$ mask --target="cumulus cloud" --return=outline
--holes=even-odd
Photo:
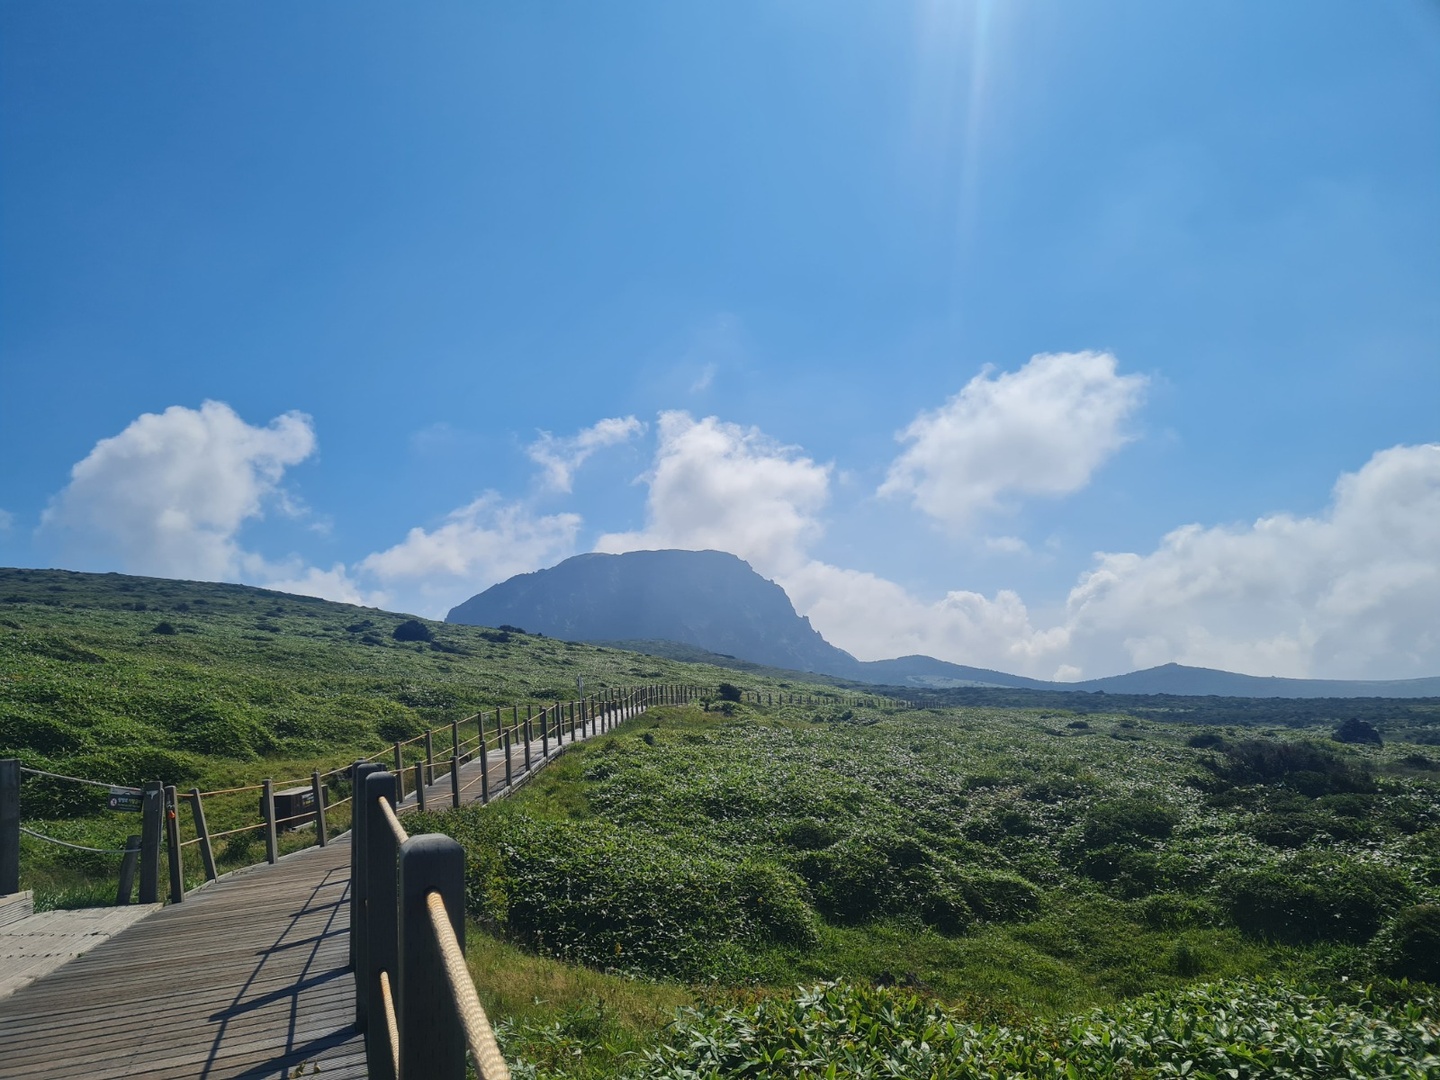
[[[1279,513],[1239,527],[1187,525],[1168,534],[1152,554],[1102,553],[1069,595],[1067,616],[1072,652],[1090,667],[1149,666],[1170,661],[1259,674],[1347,678],[1400,678],[1436,674],[1440,664],[1440,506],[1440,444],[1395,447],[1377,453],[1358,471],[1340,476],[1326,512],[1311,518]]]
[[[643,433],[645,426],[633,416],[621,418],[606,418],[570,437],[557,437],[548,432],[541,431],[539,438],[526,449],[531,460],[542,467],[544,484],[554,491],[568,493],[572,490],[574,472],[597,450],[629,441]]]
[[[799,610],[809,615],[814,625],[832,642],[865,661],[922,653],[957,663],[1024,674],[1053,673],[1055,654],[1066,645],[1064,628],[1035,628],[1024,602],[1016,592],[1001,589],[992,599],[971,591],[953,590],[934,603],[922,600],[898,584],[870,573],[839,568],[814,559],[788,574],[781,581]]]
[[[9,532],[13,527],[15,519],[14,514],[6,510],[0,509],[0,535]]]
[[[42,517],[42,531],[64,538],[63,542],[86,558],[136,573],[209,579],[234,579],[256,563],[256,557],[242,549],[236,537],[245,522],[262,516],[267,506],[294,513],[295,504],[280,487],[285,470],[311,456],[317,443],[309,416],[296,412],[285,413],[263,428],[247,424],[226,404],[207,400],[198,410],[179,406],[140,416],[117,435],[100,440],[86,457],[72,468],[69,484],[52,500]]]
[[[662,412],[658,426],[658,447],[653,468],[645,478],[649,486],[646,527],[640,531],[602,535],[595,550],[611,552],[658,548],[715,549],[733,552],[767,574],[778,574],[805,561],[805,550],[822,532],[818,515],[828,499],[830,466],[817,464],[794,447],[780,445],[755,429],[721,421],[713,416],[698,421],[685,411]]]
[[[1107,353],[1082,352],[1037,355],[1018,371],[996,374],[988,367],[938,410],[921,413],[898,437],[909,446],[891,466],[879,494],[909,496],[920,510],[951,527],[964,528],[980,515],[1001,507],[1009,495],[1063,496],[1084,488],[1095,471],[1129,439],[1123,425],[1142,401],[1147,381],[1143,375],[1118,375],[1115,357]]]
[[[572,513],[536,516],[520,503],[508,503],[492,492],[451,513],[443,524],[432,530],[412,528],[402,542],[386,550],[369,555],[357,564],[357,570],[376,582],[389,602],[403,601],[405,609],[439,617],[472,594],[508,577],[549,565],[573,553],[582,518]]]

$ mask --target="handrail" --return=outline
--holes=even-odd
[[[447,917],[443,898],[436,890],[426,894],[427,909],[444,964],[444,971],[457,1007],[461,1023],[464,1028],[468,1048],[480,1074],[487,1080],[509,1080],[510,1073],[496,1042],[493,1032],[465,963],[463,952]]]

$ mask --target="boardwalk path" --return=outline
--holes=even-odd
[[[316,1074],[329,1080],[365,1077],[363,1041],[354,1025],[354,981],[349,969],[350,838],[348,832],[324,848],[314,847],[283,857],[278,863],[239,870],[140,921],[57,970],[0,1001],[0,1078],[276,1078]],[[431,808],[450,806],[449,779],[440,777],[426,792]],[[492,795],[503,792],[504,755],[491,752],[488,772]],[[478,766],[473,762],[462,770],[461,786],[466,802],[478,799]],[[523,776],[523,748],[515,748],[516,784]],[[530,747],[538,767],[541,745]]]

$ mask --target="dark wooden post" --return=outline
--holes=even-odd
[[[512,785],[512,753],[511,734],[509,728],[504,733],[503,740],[505,759],[505,785],[507,789]]]
[[[452,721],[451,727],[452,743],[452,758],[458,758],[460,753],[459,748],[460,741],[459,734],[459,721]]]
[[[142,788],[142,835],[140,865],[141,875],[139,890],[139,902],[143,904],[157,903],[159,896],[159,852],[162,830],[164,793],[162,784],[158,781],[145,782]]]
[[[203,809],[201,793],[198,788],[192,788],[189,796],[196,833],[199,840],[203,866],[208,881],[218,880],[218,875],[208,828]]]
[[[174,786],[165,786],[164,791],[165,812],[164,816],[165,834],[168,862],[170,893],[170,903],[181,903],[184,897],[182,850],[180,844],[176,790]]]
[[[542,740],[542,758],[546,759],[550,756],[549,739],[549,709],[542,709],[539,717]]]
[[[527,705],[526,716],[523,729],[524,745],[524,761],[525,769],[528,773],[531,768],[531,751],[530,746],[532,727],[533,713],[532,706]]]
[[[483,737],[480,744],[481,782],[481,799],[483,805],[489,802],[488,756]]]
[[[267,862],[273,865],[278,859],[278,849],[273,790],[273,780],[268,778],[262,781],[262,814],[264,821],[264,832]]]
[[[125,852],[122,859],[117,890],[116,905],[130,905],[132,902],[135,874],[140,852],[141,838],[139,834],[131,834],[126,838]]]
[[[399,1076],[403,1078],[459,1078],[466,1073],[466,1045],[428,908],[428,893],[438,892],[463,955],[464,944],[465,852],[455,840],[438,833],[411,837],[399,850],[399,972],[396,1008],[401,1047]]]
[[[424,776],[425,766],[420,762],[416,762],[414,767],[415,775],[415,790],[417,806],[419,810],[424,811],[426,807],[425,777]]]
[[[427,729],[424,740],[425,756],[425,784],[434,784],[433,730]]]
[[[461,804],[460,787],[460,774],[459,772],[460,766],[458,754],[452,757],[450,765],[450,772],[452,791],[452,807],[459,808]]]
[[[395,777],[397,782],[397,793],[395,801],[397,807],[404,798],[404,774],[401,745],[397,740],[393,746],[394,766],[392,773]]]
[[[0,896],[19,893],[20,838],[20,763],[18,758],[0,759]]]
[[[398,790],[395,774],[376,772],[365,776],[363,814],[365,818],[365,890],[368,919],[365,937],[363,966],[357,969],[357,1005],[363,997],[368,1022],[365,1028],[368,1075],[379,1080],[396,1080],[388,1042],[388,1030],[379,978],[382,971],[388,972],[393,984],[397,974],[396,840],[379,806],[379,799],[384,798],[394,805]]]
[[[382,765],[357,759],[351,769],[351,807],[352,817],[351,840],[351,930],[350,967],[358,978],[363,967],[360,957],[368,926],[368,911],[363,890],[366,877],[364,860],[365,848],[365,817],[363,813],[364,785],[365,778],[372,773],[384,771]],[[365,1025],[365,998],[357,984],[356,997],[356,1022],[362,1031]]]
[[[315,804],[315,818],[317,841],[319,846],[323,847],[328,845],[328,834],[326,816],[326,790],[322,782],[318,769],[312,771],[312,793]]]

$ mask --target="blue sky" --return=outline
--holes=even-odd
[[[1101,3],[377,4],[2,2],[0,36],[0,563],[250,581],[437,615],[500,578],[594,548],[723,546],[782,583],[825,636],[867,659],[912,652],[1049,677],[1097,676],[1174,660],[1279,676],[1402,677],[1440,674],[1440,118],[1440,9],[1418,0],[1293,5]]]

